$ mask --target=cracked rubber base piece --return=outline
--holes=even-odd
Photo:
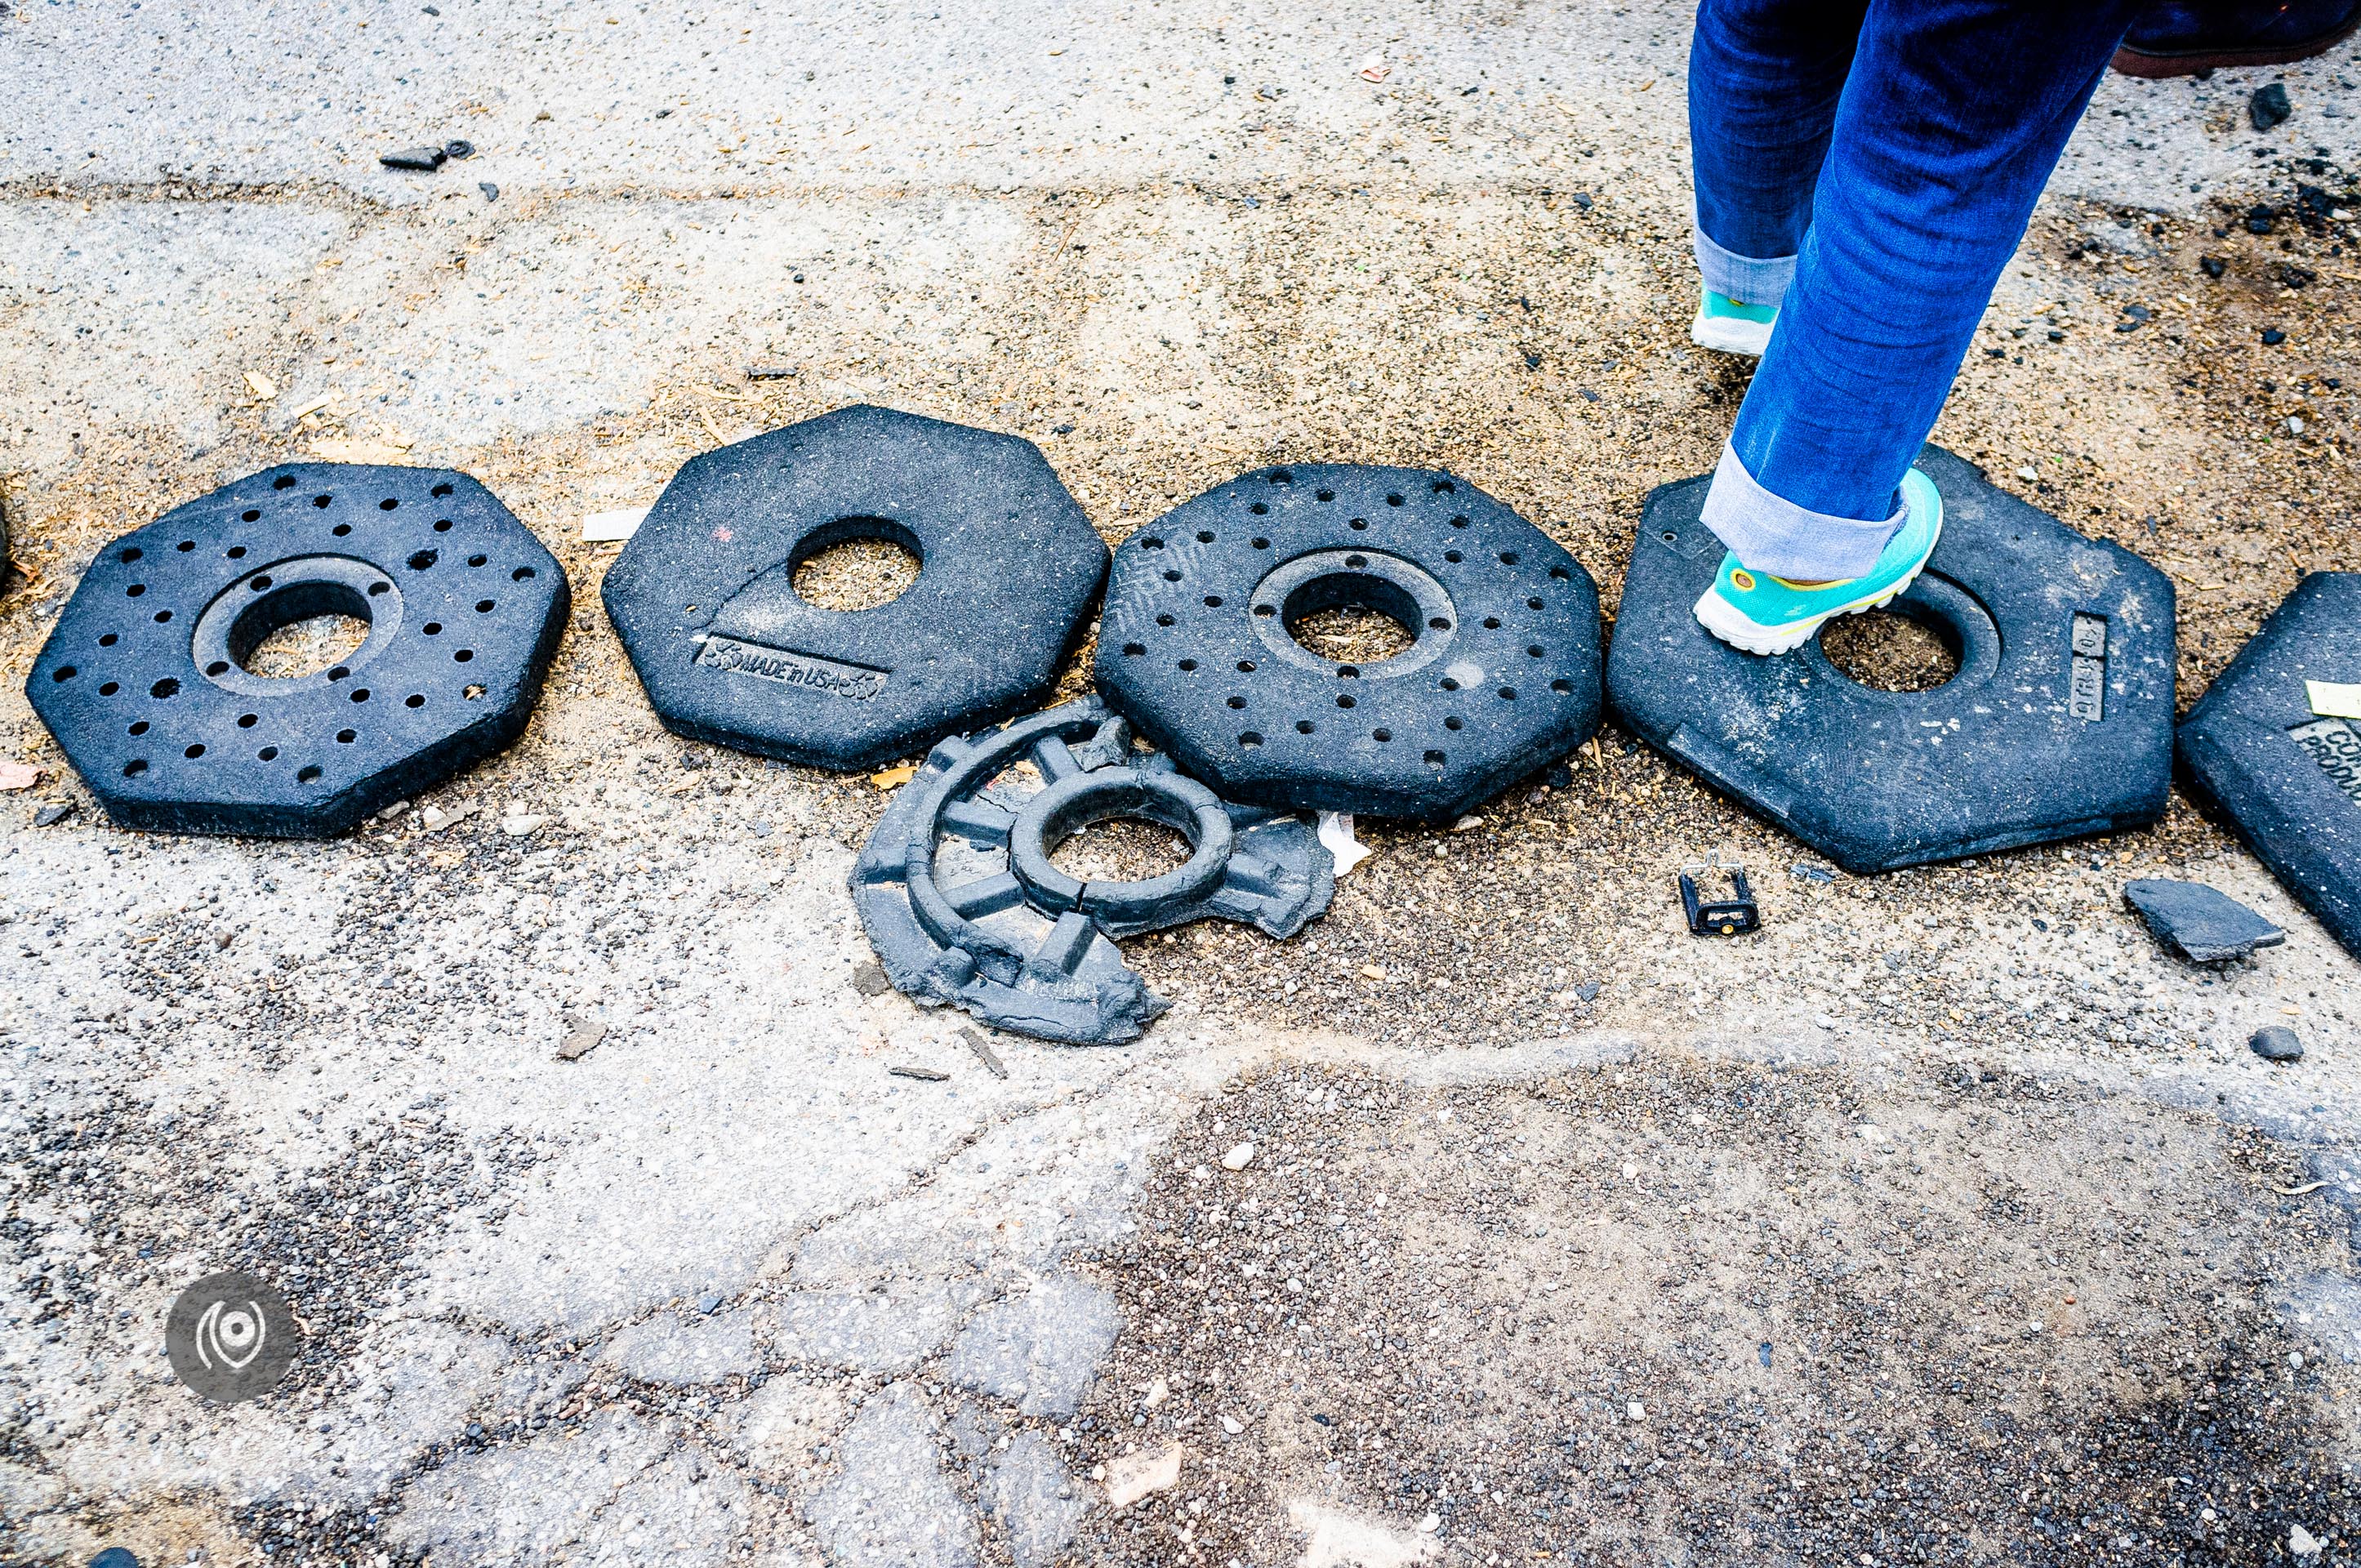
[[[881,820],[851,872],[852,894],[865,930],[894,985],[923,1004],[956,1004],[992,1025],[1050,1040],[1088,1045],[1128,1042],[1169,1005],[1126,966],[1114,939],[1216,916],[1250,923],[1274,938],[1290,938],[1328,907],[1334,890],[1333,859],[1309,821],[1268,810],[1227,804],[1158,753],[1135,751],[1129,726],[1092,697],[978,734],[940,742]],[[1082,883],[1049,861],[1061,840],[1089,824],[1118,817],[1151,818],[1184,837],[1192,853],[1176,871],[1143,881]]]

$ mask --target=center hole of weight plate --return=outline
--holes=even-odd
[[[1819,640],[1821,652],[1839,674],[1862,685],[1887,692],[1914,693],[1932,690],[1951,681],[1961,670],[1962,644],[1959,630],[1941,616],[1906,598],[1896,598],[1890,608],[1838,618],[1823,626]]]
[[[914,532],[887,518],[857,516],[840,519],[813,532],[797,548],[791,580],[796,595],[816,607],[847,612],[875,609],[896,600],[917,582],[923,568],[923,554]]]
[[[1165,875],[1183,867],[1194,852],[1187,839],[1168,824],[1145,817],[1118,814],[1081,827],[1049,850],[1049,859],[1059,870],[1082,883],[1137,882]]]
[[[1312,577],[1292,588],[1279,609],[1284,626],[1294,641],[1312,653],[1338,664],[1367,665],[1395,658],[1415,645],[1421,611],[1416,599],[1403,587],[1379,576],[1341,571]]]
[[[346,661],[367,641],[373,622],[368,595],[346,582],[309,582],[278,583],[246,606],[232,623],[228,636],[228,653],[249,674],[271,679],[302,680]]]

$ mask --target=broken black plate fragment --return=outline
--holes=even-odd
[[[2246,905],[2205,884],[2170,879],[2137,879],[2126,883],[2123,894],[2158,940],[2168,943],[2193,963],[2217,963],[2249,956],[2257,948],[2281,945],[2286,936],[2280,928]]]
[[[1333,861],[1310,822],[1223,802],[1203,785],[1177,773],[1168,757],[1135,750],[1128,724],[1091,697],[992,730],[939,744],[884,814],[855,864],[851,883],[861,920],[893,984],[923,1004],[956,1004],[997,1027],[1070,1044],[1110,1044],[1131,1040],[1166,1006],[1125,963],[1113,939],[1216,916],[1251,923],[1273,937],[1290,938],[1327,907],[1334,890]],[[1170,873],[1137,882],[1078,882],[1049,858],[1073,831],[1095,822],[1124,817],[1154,820],[1180,834],[1191,847],[1190,860]]]
[[[1851,681],[1812,641],[1781,658],[1749,655],[1716,640],[1693,618],[1692,605],[1711,583],[1725,547],[1699,521],[1708,477],[1659,488],[1647,500],[1606,666],[1609,699],[1636,731],[1711,783],[1858,874],[2136,826],[2160,815],[2169,786],[2174,657],[2174,593],[2169,578],[2123,548],[2083,536],[1989,483],[1973,465],[1930,446],[1918,462],[1945,499],[1945,532],[1927,571],[1891,608],[1931,629],[1957,657],[1958,674],[1931,691],[1887,693]]]
[[[1257,470],[1195,498],[1138,531],[1115,553],[1094,662],[1100,692],[1183,768],[1236,800],[1277,807],[1447,821],[1511,782],[1558,760],[1593,733],[1600,707],[1600,633],[1596,587],[1586,569],[1546,534],[1462,478],[1426,469],[1308,464]],[[1390,655],[1338,661],[1299,640],[1301,624],[1323,611],[1371,610],[1397,623],[1406,644]]]
[[[943,735],[1027,710],[1045,696],[1105,576],[1107,549],[1038,448],[1023,439],[870,406],[854,406],[693,457],[675,477],[604,580],[603,601],[661,720],[678,734],[837,771],[864,768],[910,755]],[[793,585],[797,568],[829,545],[863,538],[891,542],[918,559],[918,578],[890,603],[846,612],[805,600]]]
[[[2350,952],[2361,957],[2361,719],[2317,709],[2350,707],[2323,695],[2316,707],[2312,685],[2361,686],[2361,573],[2309,574],[2215,680],[2179,729],[2179,751],[2190,772],[2229,816],[2253,850]]]
[[[515,740],[528,720],[571,604],[566,576],[547,549],[478,481],[449,469],[313,464],[270,468],[226,486],[105,545],[84,575],[27,677],[27,697],[112,819],[126,828],[312,839],[342,832],[392,801],[416,795]],[[330,614],[367,623],[367,638],[329,668],[286,679],[247,667],[258,647],[280,628]]]

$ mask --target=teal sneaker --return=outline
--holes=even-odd
[[[1777,314],[1777,306],[1752,305],[1708,290],[1703,290],[1698,312],[1691,326],[1692,341],[1704,347],[1717,351],[1759,357],[1767,346]]]
[[[1695,616],[1716,638],[1751,653],[1768,656],[1788,652],[1812,638],[1829,619],[1882,607],[1909,587],[1927,564],[1942,532],[1942,502],[1934,483],[1914,467],[1905,474],[1901,488],[1905,511],[1905,521],[1884,547],[1870,574],[1811,587],[1744,568],[1734,553],[1726,553],[1713,586],[1696,602]]]

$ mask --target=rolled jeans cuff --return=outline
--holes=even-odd
[[[1872,570],[1886,544],[1905,519],[1902,509],[1880,522],[1813,512],[1769,491],[1750,474],[1727,443],[1705,501],[1701,521],[1751,570],[1793,580],[1827,581],[1862,576]]]
[[[1767,258],[1755,258],[1740,256],[1714,243],[1699,227],[1693,230],[1693,249],[1705,288],[1743,303],[1776,307],[1781,303],[1796,270],[1796,258],[1794,255]]]

